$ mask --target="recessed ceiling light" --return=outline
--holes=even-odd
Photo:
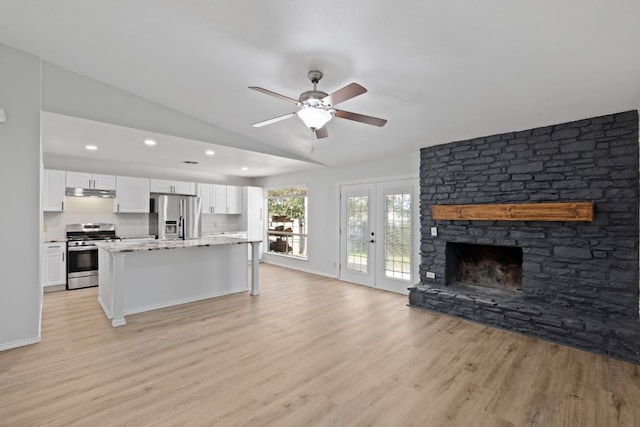
[[[88,150],[94,151],[98,149],[98,147],[94,145],[87,145],[86,144],[85,149]]]
[[[211,156],[215,155],[215,152],[212,150],[208,150],[204,152],[206,153],[204,154]]]
[[[241,170],[244,171],[248,171],[249,169],[249,168],[245,166],[246,167],[241,167]]]
[[[153,146],[156,145],[156,141],[150,139],[146,139],[144,142],[145,144],[149,146]]]

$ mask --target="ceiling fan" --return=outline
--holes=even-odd
[[[380,127],[384,126],[388,120],[332,108],[336,105],[367,92],[365,88],[356,83],[352,83],[330,94],[317,90],[317,85],[323,75],[321,71],[313,70],[308,73],[309,80],[313,83],[314,89],[301,93],[298,100],[276,93],[260,87],[252,86],[248,88],[294,103],[301,108],[297,111],[253,124],[252,127],[260,127],[290,118],[296,115],[304,122],[306,126],[314,132],[317,138],[326,138],[328,133],[325,125],[334,117],[346,119]]]

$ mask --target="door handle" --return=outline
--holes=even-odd
[[[375,243],[375,240],[373,239],[368,242],[372,243]]]

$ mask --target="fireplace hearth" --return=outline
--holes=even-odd
[[[522,263],[523,257],[522,248],[491,245],[485,245],[451,242],[446,242],[446,285],[479,286],[506,292],[518,292],[522,290]]]

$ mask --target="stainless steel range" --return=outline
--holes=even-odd
[[[96,241],[103,241],[107,242],[120,239],[115,235],[115,225],[102,223],[86,223],[84,224],[70,224],[66,226],[68,260],[67,267],[67,289],[75,289],[98,286],[98,250],[96,245]]]

